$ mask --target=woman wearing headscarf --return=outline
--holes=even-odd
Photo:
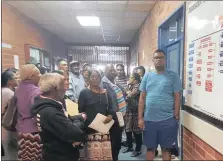
[[[10,70],[6,70],[6,71],[2,73],[1,78],[2,96],[2,115],[4,115],[5,111],[5,109],[9,101],[14,95],[15,88],[18,86],[18,77],[14,72]],[[2,127],[2,141],[3,145],[2,146],[4,149],[5,155],[4,159],[12,160],[16,160],[17,158],[17,152],[16,133],[9,131],[8,131]]]
[[[139,87],[141,80],[140,75],[136,73],[133,73],[129,78],[128,85],[126,91],[127,105],[128,103],[126,114],[124,118],[125,118],[125,130],[127,137],[127,142],[128,146],[123,151],[123,153],[125,153],[133,151],[132,155],[130,156],[135,157],[141,154],[142,138],[142,132],[140,128],[138,126],[138,105],[140,93],[139,91]],[[136,146],[134,151],[133,149],[133,142],[132,134],[133,132],[136,142]]]
[[[114,113],[112,109],[110,100],[107,94],[106,90],[100,87],[101,80],[101,76],[99,72],[96,70],[94,70],[90,73],[89,78],[89,87],[81,91],[78,103],[79,112],[85,112],[88,116],[86,121],[85,124],[85,130],[87,133],[87,143],[86,148],[82,155],[83,155],[81,159],[86,160],[112,160],[112,151],[111,146],[110,137],[109,133],[105,134],[100,133],[95,130],[88,127],[95,118],[98,113],[99,113],[107,117],[104,121],[104,123],[107,123],[111,121],[113,117]]]
[[[79,157],[79,152],[80,144],[85,141],[85,134],[83,130],[84,128],[84,122],[86,118],[86,114],[83,113],[79,115],[79,118],[69,116],[65,110],[61,101],[64,97],[66,90],[64,84],[64,78],[62,75],[55,73],[47,73],[42,76],[39,83],[39,87],[42,94],[35,98],[34,104],[32,107],[32,113],[37,116],[37,123],[43,145],[43,161],[77,161]]]
[[[41,93],[38,87],[38,83],[41,75],[39,70],[35,65],[31,64],[25,64],[20,70],[20,76],[21,82],[17,88],[15,92],[15,95],[17,99],[16,107],[17,106],[18,117],[16,127],[16,129],[18,133],[18,159],[23,161],[40,161],[41,159],[42,147],[40,138],[37,127],[37,123],[35,118],[31,113],[31,106],[33,105],[34,99],[37,96]]]

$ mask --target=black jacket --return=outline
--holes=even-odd
[[[85,134],[83,130],[84,128],[84,121],[82,117],[77,118],[73,117],[67,117],[65,116],[62,104],[53,100],[44,98],[36,97],[34,101],[34,105],[33,105],[31,110],[32,114],[37,115],[37,120],[38,128],[40,132],[40,136],[43,144],[43,159],[47,161],[73,161],[78,160],[79,156],[79,151],[77,147],[73,147],[72,143],[77,142],[84,142],[85,138]]]

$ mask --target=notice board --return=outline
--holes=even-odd
[[[204,113],[219,120],[223,121],[223,1],[194,1],[189,3],[186,10],[186,42],[187,46],[186,55],[186,90],[185,105],[186,105]]]

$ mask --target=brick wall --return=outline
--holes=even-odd
[[[135,39],[138,39],[138,42],[133,40],[133,42],[129,48],[133,50],[137,53],[139,53],[139,64],[142,65],[147,66],[151,66],[152,64],[152,55],[154,51],[158,48],[158,29],[159,25],[167,19],[179,6],[183,4],[183,1],[158,1],[155,5],[150,13],[147,18]]]
[[[64,41],[61,40],[55,35],[43,28],[39,25],[18,11],[7,4],[6,2],[2,1],[2,43],[4,43],[12,45],[11,49],[6,48],[2,48],[2,66],[3,70],[12,67],[14,67],[14,55],[18,55],[19,57],[19,62],[20,66],[26,63],[24,50],[25,49],[24,45],[29,44],[39,48],[41,48],[49,52],[54,56],[60,56],[66,58],[67,52],[67,47]]]
[[[223,155],[221,154],[201,139],[195,135],[190,131],[188,129],[184,128],[183,131],[183,156],[184,160],[223,160]]]

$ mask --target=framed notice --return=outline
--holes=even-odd
[[[206,114],[219,120],[223,121],[223,8],[223,1],[192,1],[187,8],[186,19],[187,50],[186,57],[187,61],[186,66],[186,93],[185,105],[186,105]]]

